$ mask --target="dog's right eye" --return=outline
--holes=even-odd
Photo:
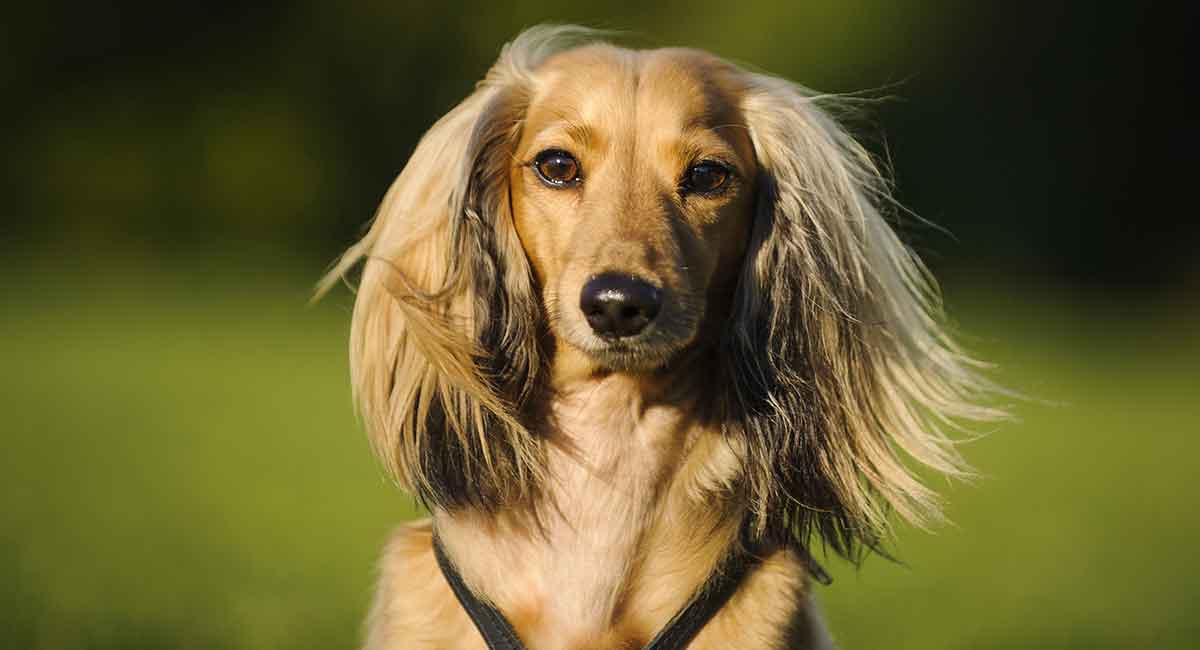
[[[574,185],[580,180],[579,173],[579,164],[572,155],[564,151],[555,149],[544,151],[538,154],[534,161],[533,166],[539,177],[546,183],[554,187],[565,187]]]

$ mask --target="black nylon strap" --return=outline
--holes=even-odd
[[[759,558],[747,552],[738,544],[690,600],[645,647],[645,650],[683,650],[703,627],[727,602],[750,571],[758,565]],[[491,650],[526,650],[515,631],[499,610],[477,598],[465,584],[457,570],[447,557],[435,532],[433,536],[433,548],[439,567],[459,602],[464,608]]]
[[[760,562],[758,558],[741,549],[741,545],[735,545],[735,550],[727,557],[690,600],[646,646],[644,650],[680,650],[686,648],[694,637],[715,614],[723,607],[736,591],[745,577]]]
[[[436,533],[432,537],[433,550],[440,569],[455,595],[470,617],[491,650],[526,650],[515,631],[501,613],[494,607],[478,599],[465,584],[456,569],[446,556]]]

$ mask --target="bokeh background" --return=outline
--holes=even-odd
[[[681,1],[552,5],[518,0],[459,5],[411,2],[19,3],[0,22],[3,225],[0,229],[0,443],[0,645],[11,648],[355,648],[371,588],[374,558],[389,528],[417,509],[382,478],[351,411],[345,350],[351,295],[345,291],[306,309],[311,285],[341,248],[352,242],[426,127],[468,93],[507,39],[526,26],[547,21],[629,30],[628,44],[699,46],[824,90],[886,96],[856,128],[895,168],[901,200],[951,234],[906,222],[903,232],[942,278],[951,314],[977,353],[997,363],[996,379],[1035,398],[1015,405],[1019,420],[964,448],[983,476],[973,485],[944,485],[953,524],[930,533],[900,528],[893,546],[902,564],[871,558],[860,569],[829,559],[836,582],[818,593],[844,648],[1194,648],[1200,633],[1200,526],[1196,513],[1200,358],[1200,222],[1195,215],[1195,125],[1185,48],[1196,23],[1155,3],[981,3],[945,0]]]

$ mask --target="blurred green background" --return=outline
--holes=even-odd
[[[886,97],[857,128],[875,151],[892,159],[902,201],[954,234],[902,223],[904,233],[942,278],[951,312],[973,350],[999,364],[995,378],[1038,399],[1017,405],[1019,420],[964,448],[984,477],[972,485],[945,485],[952,525],[930,534],[901,528],[894,545],[903,565],[871,558],[859,570],[830,559],[836,582],[818,593],[843,648],[1193,648],[1199,636],[1200,528],[1195,505],[1200,348],[1200,227],[1190,198],[1195,132],[1183,46],[1193,23],[1150,4],[1041,3],[1030,5],[917,0],[777,3],[623,2],[604,6],[556,7],[519,0],[507,3],[41,3],[9,8],[0,30],[5,212],[0,238],[0,354],[9,371],[0,374],[0,646],[15,648],[352,648],[369,599],[374,559],[389,527],[416,512],[411,500],[390,487],[374,463],[350,406],[345,348],[351,299],[347,291],[306,309],[310,287],[336,253],[352,241],[426,127],[468,93],[506,40],[525,26],[550,20],[629,30],[633,46],[695,45],[831,92],[870,89]]]

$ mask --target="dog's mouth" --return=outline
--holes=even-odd
[[[664,338],[654,336],[655,332],[648,332],[632,339],[617,339],[613,340],[601,339],[597,341],[589,340],[575,346],[585,353],[601,368],[618,372],[646,372],[655,370],[667,364],[676,354],[687,346],[688,340],[661,340]]]

